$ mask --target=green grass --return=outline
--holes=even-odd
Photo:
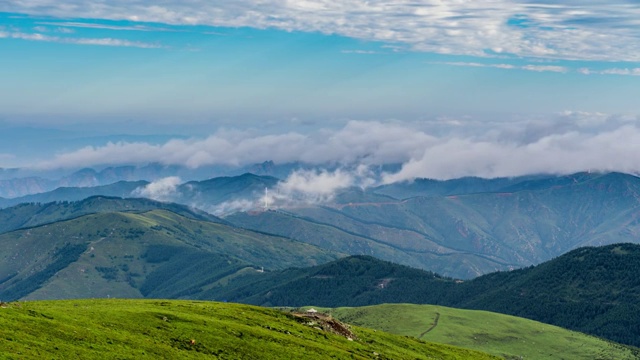
[[[420,340],[357,327],[351,327],[358,339],[353,340],[306,325],[307,319],[301,319],[277,310],[237,304],[189,301],[143,300],[80,300],[17,302],[5,304],[0,309],[0,358],[9,359],[184,359],[208,358],[233,359],[322,359],[328,358],[347,359],[493,359],[490,355],[444,345],[427,343]]]
[[[639,350],[580,333],[526,319],[500,314],[482,311],[454,309],[441,306],[402,304],[385,304],[373,306],[350,308],[322,309],[336,318],[355,325],[368,327],[396,334],[416,337],[426,341],[441,343],[482,351],[509,359],[583,359],[633,359],[640,358]],[[436,317],[439,319],[434,327]]]

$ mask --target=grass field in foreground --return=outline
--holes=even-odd
[[[203,358],[238,359],[418,359],[493,359],[490,355],[446,345],[432,344],[415,339],[357,327],[350,329],[358,337],[353,340],[309,325],[309,320],[276,310],[238,304],[190,301],[150,300],[102,300],[42,301],[3,303],[0,309],[0,358],[11,359],[189,359]]]
[[[427,341],[447,344],[477,350],[511,359],[635,359],[640,358],[639,350],[580,333],[526,319],[484,311],[465,310],[429,305],[397,304],[385,304],[373,306],[329,309],[315,308],[329,313],[339,320],[355,325],[376,329],[395,334],[411,336]]]

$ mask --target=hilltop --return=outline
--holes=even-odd
[[[25,359],[39,359],[49,357],[94,359],[135,357],[139,359],[176,358],[196,359],[203,358],[242,359],[323,359],[327,358],[388,359],[498,359],[487,354],[451,346],[424,342],[420,340],[357,327],[350,327],[349,332],[356,336],[349,338],[323,329],[315,322],[275,310],[238,304],[183,301],[149,300],[71,300],[37,302],[3,303],[0,309],[0,336],[4,339],[0,355]]]
[[[433,305],[395,304],[384,304],[364,307],[318,308],[318,310],[330,313],[333,317],[352,324],[396,334],[416,337],[423,340],[463,347],[485,352],[508,359],[544,359],[549,358],[570,360],[593,359],[637,359],[640,355],[640,349],[624,346],[589,335],[526,319],[491,312],[474,310],[465,310]]]
[[[428,299],[430,294],[441,294],[447,292],[455,283],[454,279],[445,278],[433,273],[376,259],[368,256],[351,256],[313,267],[288,269],[270,272],[258,277],[250,275],[237,277],[229,281],[226,287],[217,290],[217,297],[213,298],[265,306],[287,306],[296,307],[310,304],[327,307],[348,306],[360,306],[373,304],[406,302],[421,303]],[[204,296],[214,296],[205,292]]]
[[[141,198],[123,198],[98,195],[89,197],[79,201],[60,201],[44,203],[24,203],[0,210],[0,234],[22,228],[34,227],[71,219],[90,214],[114,212],[122,212],[139,213],[159,209],[165,209],[188,218],[219,223],[228,223],[215,216],[194,208],[179,204],[162,202]]]

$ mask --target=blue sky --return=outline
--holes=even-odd
[[[350,0],[337,3],[323,0],[214,2],[201,0],[152,2],[148,1],[10,0],[0,3],[0,122],[5,134],[26,134],[21,137],[0,138],[0,166],[27,166],[80,153],[88,145],[112,163],[107,142],[141,142],[149,146],[164,146],[173,138],[196,142],[218,136],[225,131],[239,131],[248,139],[294,134],[307,138],[330,140],[359,122],[401,127],[446,141],[454,139],[524,146],[531,130],[544,128],[547,136],[561,136],[573,131],[591,137],[637,124],[640,105],[640,5],[633,1],[534,1],[500,0],[443,2],[432,0],[386,2]],[[401,155],[380,156],[379,161],[418,162],[428,150],[419,146]],[[43,134],[28,129],[54,129],[64,134],[43,143]],[[335,153],[335,158],[305,159],[311,161],[340,161],[348,155]],[[263,160],[241,155],[236,163]],[[278,155],[281,161],[297,160],[295,156]],[[83,164],[88,166],[100,161],[97,155]],[[626,171],[634,171],[635,164],[624,164]],[[208,160],[220,158],[209,152]],[[363,157],[375,151],[366,148]],[[532,168],[514,172],[540,171]],[[24,146],[16,151],[16,141]]]

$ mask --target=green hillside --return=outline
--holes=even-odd
[[[604,337],[617,342],[640,346],[640,245],[632,244],[616,244],[602,247],[586,247],[575,250],[553,260],[534,267],[508,272],[489,274],[457,286],[440,299],[426,302],[444,304],[452,306],[500,312],[528,318]]]
[[[432,273],[383,261],[367,256],[353,256],[313,267],[270,272],[258,277],[253,275],[237,277],[229,281],[226,287],[218,291],[220,298],[213,298],[266,306],[300,306],[311,304],[328,307],[349,306],[359,306],[389,302],[422,302],[431,294],[442,294],[448,291],[455,283],[452,279],[444,278]]]
[[[217,223],[189,218],[164,210],[155,210],[142,213],[98,213],[36,227],[0,234],[0,299],[5,301],[23,298],[34,299],[84,298],[109,296],[134,298],[145,296],[172,298],[192,296],[206,290],[229,277],[247,272],[258,276],[257,268],[278,269],[294,266],[310,266],[334,260],[338,256],[313,246],[284,238],[266,235]]]
[[[620,359],[637,359],[640,355],[640,350],[620,345],[595,337],[530,320],[491,312],[472,310],[462,310],[440,306],[404,304],[385,304],[375,306],[327,309],[317,308],[321,311],[329,312],[332,316],[348,323],[396,334],[412,336],[427,341],[447,344],[481,351],[509,359]]]
[[[514,271],[493,273],[463,282],[441,277],[436,274],[383,261],[371,257],[355,256],[304,269],[290,269],[269,274],[264,277],[240,276],[227,283],[226,288],[219,291],[228,300],[270,306],[300,306],[310,304],[327,307],[360,306],[387,303],[437,304],[452,307],[492,311],[531,319],[598,336],[629,345],[640,346],[640,244],[617,244],[595,248],[581,248],[537,266]]]
[[[0,309],[0,336],[3,340],[0,357],[11,359],[73,358],[92,359],[156,359],[160,358],[175,359],[217,358],[224,359],[315,359],[338,358],[367,359],[490,359],[495,357],[475,351],[425,342],[415,339],[357,327],[347,328],[351,339],[320,326],[321,320],[302,318],[275,310],[238,304],[156,300],[71,300],[34,302],[4,303]]]
[[[224,220],[202,211],[182,205],[170,203],[165,203],[143,198],[125,198],[101,196],[94,196],[78,201],[64,201],[44,203],[24,203],[0,210],[0,233],[8,232],[22,228],[37,226],[75,218],[88,214],[112,212],[143,212],[158,209],[165,209],[189,218],[213,222],[226,223]]]

